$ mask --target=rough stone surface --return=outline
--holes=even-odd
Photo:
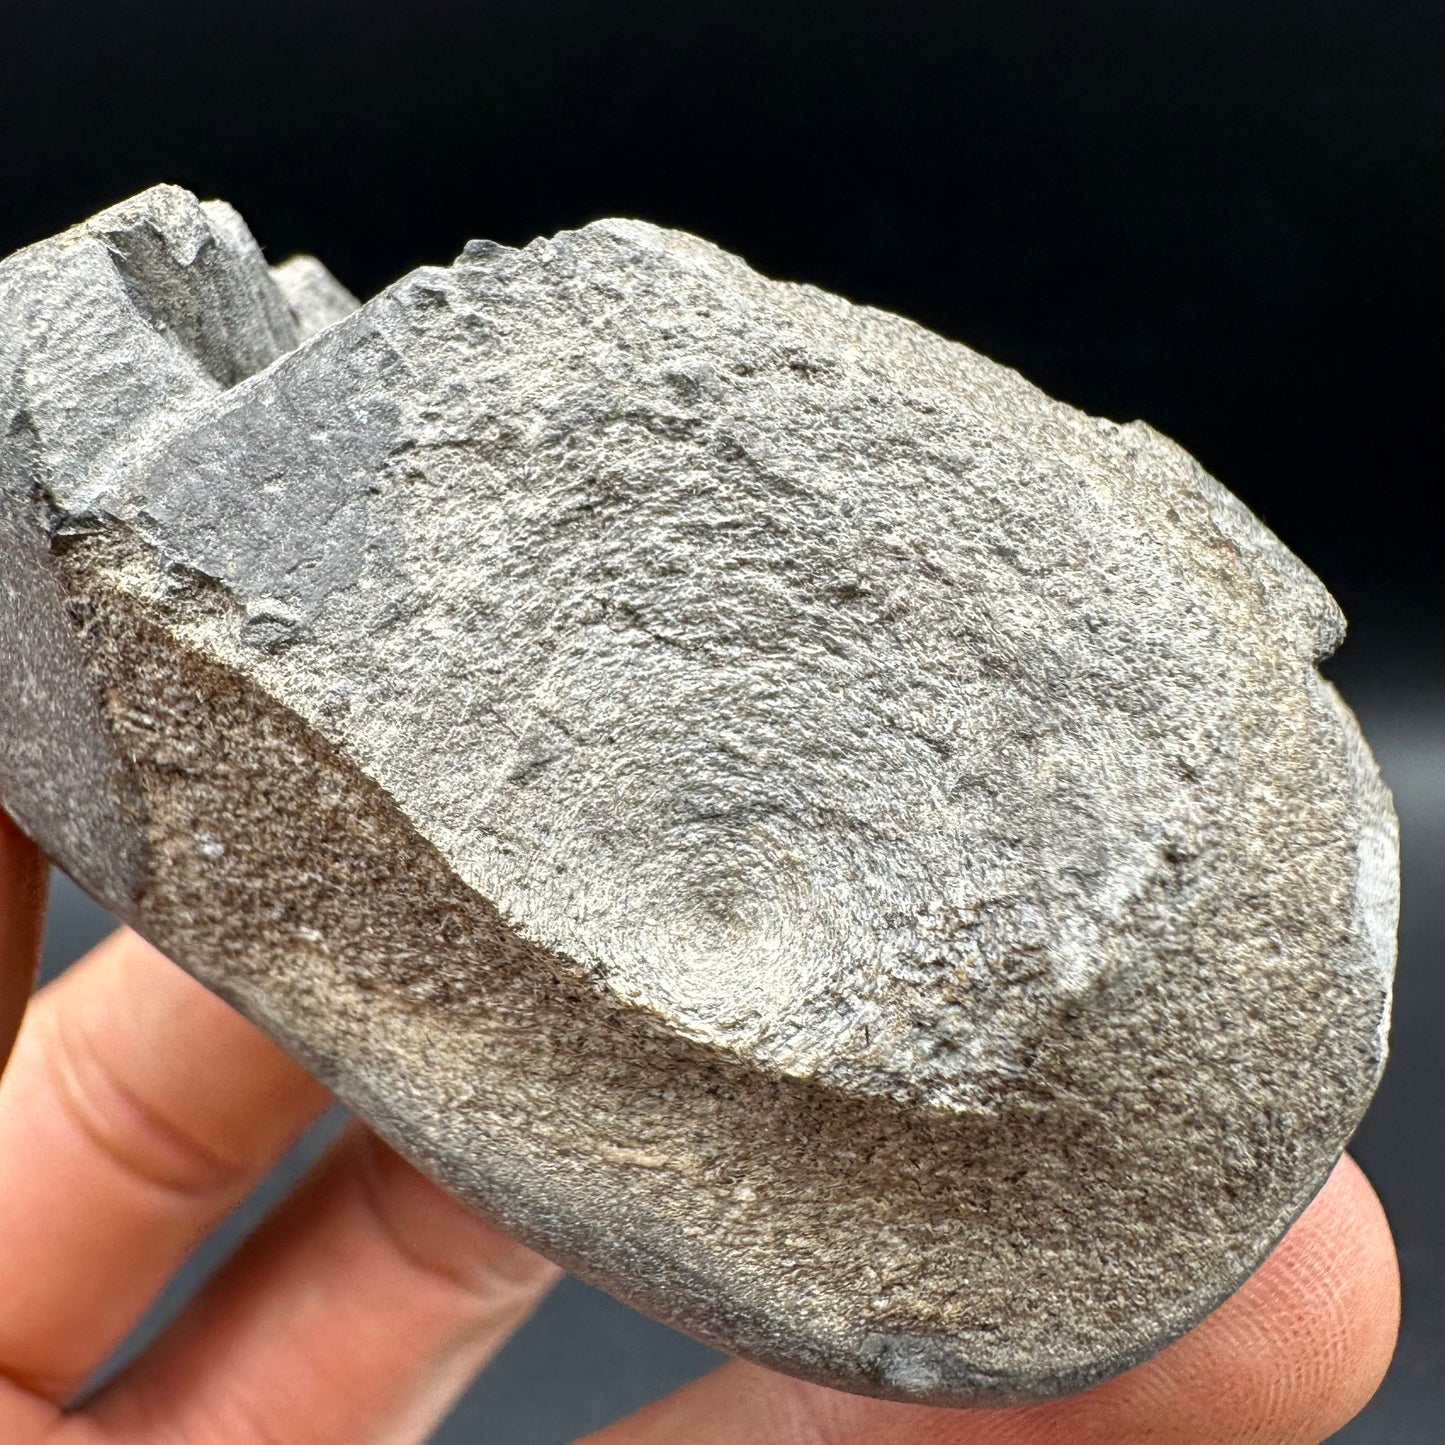
[[[315,257],[296,256],[272,269],[271,275],[294,315],[299,341],[346,317],[358,308],[359,302]]]
[[[1315,577],[1180,448],[1147,428],[1086,417],[960,345],[810,287],[771,282],[706,242],[632,221],[605,221],[515,250],[473,242],[452,268],[418,270],[360,309],[314,261],[269,270],[235,212],[162,187],[0,264],[0,789],[9,808],[79,881],[292,1049],[423,1168],[542,1250],[653,1314],[764,1363],[856,1391],[949,1403],[1040,1398],[1088,1385],[1148,1355],[1200,1318],[1253,1270],[1324,1179],[1369,1101],[1384,1055],[1398,877],[1393,811],[1352,717],[1314,667],[1341,639],[1341,616]]]

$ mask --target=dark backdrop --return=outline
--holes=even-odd
[[[1442,97],[1445,15],[1437,0],[974,0],[789,3],[785,0],[285,0],[230,4],[47,0],[0,16],[0,254],[162,178],[235,202],[274,257],[312,249],[363,296],[417,263],[448,261],[472,235],[515,243],[604,214],[630,214],[702,232],[764,269],[907,313],[1016,367],[1062,398],[1121,420],[1141,416],[1186,444],[1319,572],[1352,617],[1353,638],[1334,668],[1376,743],[1406,822],[1406,911],[1394,1066],[1358,1145],[1395,1218],[1408,1271],[1406,1343],[1386,1394],[1342,1439],[1425,1445],[1445,1417],[1439,1118],[1445,1085],[1435,1041],[1445,1023],[1440,984],[1445,626],[1440,569]],[[542,1324],[562,1333],[602,1310],[597,1359],[626,1339],[641,1393],[702,1361],[575,1291]],[[564,1440],[568,1422],[539,1426],[530,1369],[511,1406],[491,1406],[487,1430],[455,1421],[447,1439]]]

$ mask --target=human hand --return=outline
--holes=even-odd
[[[116,934],[32,1002],[0,1089],[0,1442],[26,1445],[418,1445],[556,1279],[557,1269],[456,1204],[362,1128],[350,1129],[315,1172],[204,1289],[166,1336],[78,1413],[64,1406],[130,1329],[189,1251],[252,1187],[284,1149],[328,1103],[327,1092],[241,1018],[131,933]],[[1134,1445],[1296,1445],[1324,1440],[1375,1391],[1392,1353],[1398,1317],[1398,1277],[1388,1226],[1368,1182],[1347,1158],[1273,1255],[1235,1296],[1186,1337],[1143,1366],[1080,1396],[1040,1407],[960,1412],[883,1403],[813,1387],[737,1362],[590,1439],[592,1445]],[[0,812],[0,1059],[19,1021],[40,935],[45,872],[41,858]]]

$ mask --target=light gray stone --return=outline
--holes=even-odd
[[[634,221],[605,221],[515,250],[474,241],[452,268],[415,271],[360,309],[313,260],[269,270],[233,210],[161,188],[0,264],[0,788],[9,809],[80,882],[297,1054],[423,1169],[544,1252],[651,1313],[760,1362],[851,1390],[946,1403],[1042,1398],[1085,1386],[1148,1356],[1200,1318],[1255,1268],[1326,1177],[1363,1112],[1384,1060],[1398,878],[1393,810],[1352,717],[1315,668],[1342,637],[1340,613],[1316,579],[1238,502],[1165,437],[1077,413],[999,365],[899,318],[761,276],[706,242]]]
[[[300,339],[305,339],[345,317],[358,308],[360,303],[315,257],[296,256],[272,269],[272,276],[294,315]]]

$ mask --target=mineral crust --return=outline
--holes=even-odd
[[[1324,1180],[1366,1107],[1384,1058],[1398,884],[1393,811],[1353,718],[1315,668],[1342,636],[1340,613],[1315,577],[1183,450],[1142,424],[1114,425],[1052,400],[1013,372],[903,319],[757,273],[707,242],[635,221],[604,221],[514,250],[474,241],[452,267],[417,270],[360,308],[314,260],[270,269],[234,210],[159,187],[0,264],[0,786],[10,811],[82,885],[289,1048],[423,1170],[547,1254],[652,1314],[759,1362],[850,1390],[942,1403],[1036,1399],[1078,1389],[1142,1360],[1202,1317],[1255,1268]]]

